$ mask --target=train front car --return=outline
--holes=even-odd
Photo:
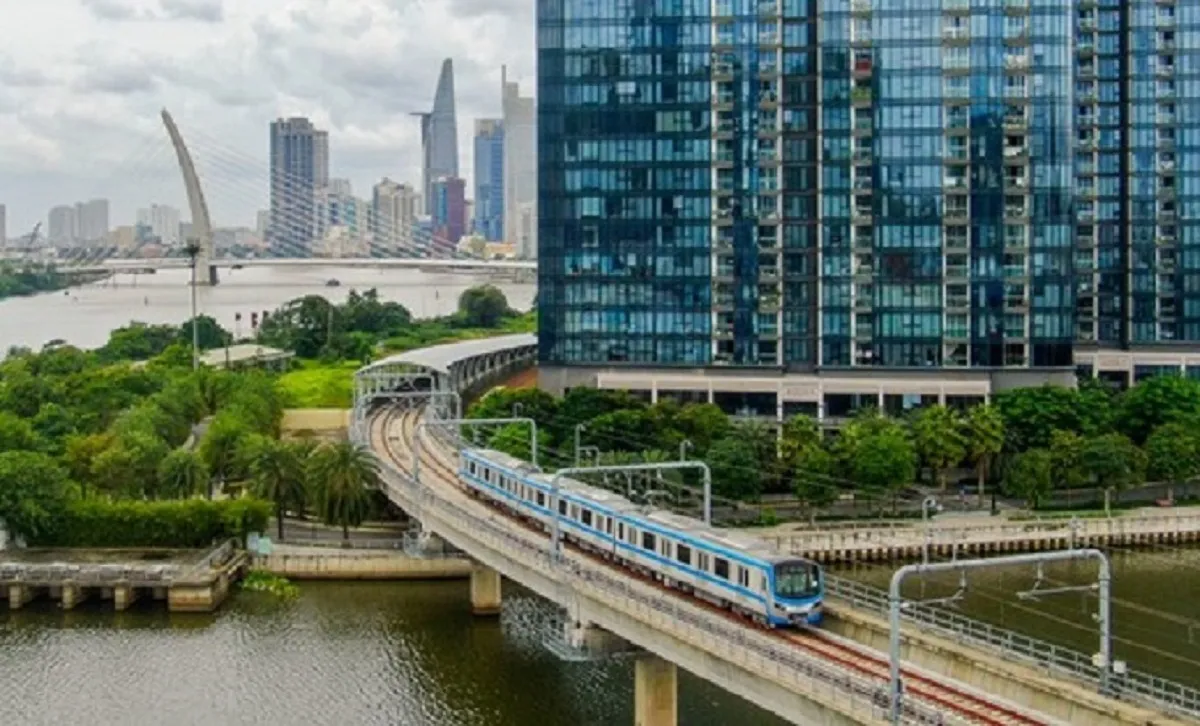
[[[780,559],[772,563],[773,611],[770,616],[773,625],[786,626],[819,625],[823,617],[822,606],[824,591],[823,571],[819,564],[810,560],[795,558]]]

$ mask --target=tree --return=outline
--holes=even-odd
[[[703,456],[710,448],[714,442],[727,436],[733,428],[727,415],[716,404],[685,404],[674,418],[674,425],[684,438],[692,442],[694,455]]]
[[[32,426],[39,438],[46,442],[52,451],[57,454],[63,451],[62,447],[65,440],[77,431],[77,426],[75,418],[69,409],[57,403],[50,402],[42,405],[37,414],[32,420]]]
[[[603,414],[590,421],[581,438],[586,442],[596,445],[602,450],[629,451],[640,451],[657,446],[660,442],[660,430],[656,426],[656,421],[647,408],[638,408],[615,411]]]
[[[45,443],[33,428],[29,421],[7,412],[0,412],[0,452],[7,451],[34,451],[43,449]]]
[[[1184,486],[1192,479],[1200,475],[1200,440],[1191,427],[1180,423],[1168,423],[1160,426],[1147,438],[1144,449],[1147,459],[1148,474],[1152,480],[1165,481],[1172,485],[1168,490],[1168,499],[1174,500],[1174,486]]]
[[[365,333],[377,336],[391,332],[399,332],[411,325],[412,319],[410,311],[399,303],[380,300],[378,292],[374,287],[361,293],[351,289],[346,302],[340,308],[343,329],[352,332]]]
[[[1142,381],[1122,395],[1117,405],[1115,421],[1116,429],[1138,444],[1145,441],[1152,431],[1166,423],[1194,420],[1200,416],[1200,381],[1179,376],[1156,376]]]
[[[524,461],[532,461],[531,440],[531,429],[528,424],[514,423],[505,425],[497,430],[490,438],[488,446],[492,449],[506,453]],[[549,436],[545,431],[539,429],[538,434],[539,453],[547,451],[551,448]]]
[[[955,411],[943,405],[937,405],[919,409],[911,422],[917,451],[921,457],[930,467],[941,490],[945,491],[947,487],[946,471],[963,460],[967,453],[968,440],[964,433],[962,417]]]
[[[808,511],[810,523],[815,524],[816,511],[819,507],[826,506],[838,500],[839,488],[835,479],[837,464],[835,457],[826,449],[818,443],[810,443],[797,450],[788,458],[790,475],[795,495],[805,504]]]
[[[99,352],[102,358],[109,361],[146,360],[163,352],[178,336],[177,327],[168,325],[152,325],[140,322],[133,322],[126,326],[115,329],[109,335],[109,339]],[[191,337],[189,332],[187,339],[190,343]]]
[[[869,433],[858,442],[850,468],[855,483],[870,492],[891,496],[895,507],[895,498],[902,489],[912,483],[917,470],[917,455],[914,445],[902,427],[894,424]]]
[[[303,508],[306,492],[306,474],[303,461],[298,455],[298,449],[283,442],[262,436],[253,436],[245,447],[249,458],[248,468],[255,496],[274,502],[279,540],[284,540],[284,524],[286,511],[292,507]]]
[[[196,336],[200,350],[206,350],[225,347],[231,345],[234,336],[225,329],[212,317],[207,315],[199,315],[196,319]],[[188,319],[176,329],[175,342],[182,343],[188,348],[189,352],[193,342],[193,331],[192,320]]]
[[[0,454],[0,518],[10,532],[26,539],[33,539],[50,529],[65,509],[72,491],[66,471],[47,455],[29,451],[7,451]]]
[[[294,352],[303,358],[317,358],[330,343],[335,330],[340,330],[337,307],[321,295],[308,295],[290,301],[266,318],[259,327],[258,337],[262,343]]]
[[[984,491],[987,478],[997,456],[1002,452],[1004,443],[1004,420],[998,409],[991,405],[983,404],[972,407],[968,412],[966,420],[967,456],[976,468],[978,487],[979,507],[984,506]]]
[[[1082,463],[1085,471],[1093,477],[1105,493],[1105,512],[1111,514],[1110,499],[1113,492],[1118,493],[1128,487],[1142,481],[1145,469],[1145,455],[1128,437],[1118,433],[1112,433],[1086,439],[1082,451]]]
[[[163,458],[158,469],[158,495],[170,498],[186,498],[194,495],[207,485],[210,478],[203,459],[194,451],[184,448],[176,448]]]
[[[86,435],[79,434],[68,437],[64,446],[63,461],[68,471],[70,478],[78,483],[83,487],[96,484],[95,469],[95,463],[101,454],[114,446],[115,440],[111,434],[106,432]]]
[[[474,286],[466,290],[459,297],[458,310],[464,325],[468,327],[493,328],[511,314],[506,298],[503,292],[493,285]]]
[[[1051,453],[1045,449],[1033,449],[1016,455],[1010,463],[1004,481],[1004,490],[1010,494],[1021,497],[1030,509],[1035,509],[1046,495],[1051,491],[1054,462]]]
[[[223,413],[216,416],[209,425],[201,440],[198,452],[212,478],[221,482],[229,481],[240,471],[239,446],[241,441],[253,432],[243,421],[235,415]],[[212,498],[212,487],[210,482],[209,497]]]
[[[812,418],[801,414],[792,417],[785,422],[783,428],[779,446],[782,459],[786,462],[791,462],[801,452],[814,447],[819,447],[823,445],[823,438],[818,422]]]
[[[754,500],[761,494],[763,489],[763,480],[758,454],[752,442],[740,437],[731,435],[715,442],[707,453],[706,459],[712,471],[714,494],[731,499],[742,500]]]
[[[1045,385],[1040,387],[1022,388],[999,392],[994,398],[994,404],[1003,419],[1006,438],[1005,445],[1006,450],[1014,453],[1033,448],[1049,448],[1051,434],[1055,431],[1068,431],[1084,433],[1084,407],[1079,394],[1076,390],[1060,386]]]
[[[1051,456],[1052,480],[1058,488],[1069,490],[1085,485],[1088,477],[1083,465],[1085,441],[1078,433],[1070,431],[1055,431],[1051,434],[1049,451]]]
[[[369,451],[350,442],[345,441],[322,446],[311,457],[309,474],[318,493],[318,505],[321,517],[326,524],[342,527],[344,542],[349,545],[349,527],[360,525],[367,517],[371,504],[370,490],[380,487],[380,474],[377,461]]]

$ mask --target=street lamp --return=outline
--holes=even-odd
[[[190,238],[187,242],[185,249],[190,261],[191,275],[191,301],[192,355],[193,370],[199,370],[199,340],[197,304],[197,259],[202,249],[197,238]]]
[[[925,565],[929,563],[929,553],[932,536],[932,532],[929,525],[931,515],[941,511],[941,507],[937,499],[932,496],[927,496],[922,503],[923,528],[924,532],[924,542],[922,552],[922,561]]]
[[[581,466],[581,434],[586,428],[585,424],[580,423],[575,426],[574,431],[574,466],[577,467]]]

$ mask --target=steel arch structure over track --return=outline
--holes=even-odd
[[[362,426],[374,405],[381,401],[395,400],[404,394],[425,391],[453,392],[459,394],[470,392],[486,382],[495,380],[516,370],[531,365],[536,361],[537,339],[535,334],[516,334],[435,346],[396,354],[372,363],[358,370],[354,377],[354,399],[352,424],[357,428]],[[443,418],[452,418],[453,409],[447,395],[434,400],[431,404],[439,408]]]

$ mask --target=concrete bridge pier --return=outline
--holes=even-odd
[[[482,616],[491,616],[498,615],[501,610],[501,578],[498,572],[482,565],[478,565],[471,570],[470,579],[470,596],[473,615]]]
[[[112,591],[112,595],[115,611],[123,611],[129,608],[137,598],[138,594],[136,589],[127,585],[116,585]]]
[[[677,726],[677,669],[676,665],[657,656],[648,654],[636,658],[635,662],[634,677],[635,681],[634,696],[635,701],[634,716],[635,726]]]
[[[637,649],[632,644],[620,637],[598,626],[593,623],[571,619],[564,624],[564,639],[569,647],[592,656],[600,657],[610,655],[628,653]]]
[[[21,608],[32,600],[34,596],[34,588],[20,584],[10,584],[8,587],[8,601],[9,609],[16,610]]]

